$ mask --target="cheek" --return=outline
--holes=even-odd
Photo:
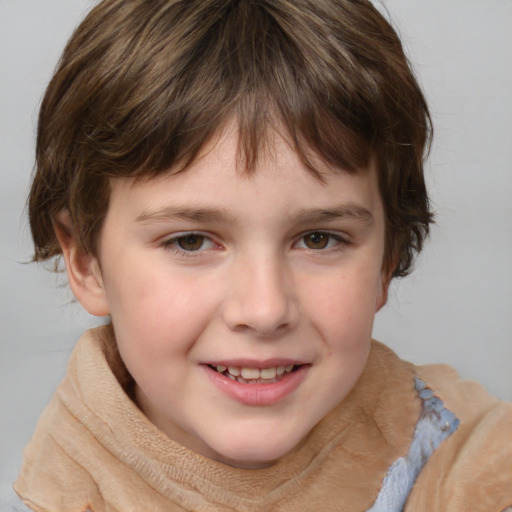
[[[382,288],[379,274],[362,271],[335,275],[330,275],[321,280],[316,280],[306,287],[304,296],[312,308],[320,315],[340,317],[346,319],[366,318],[375,314]]]
[[[306,306],[304,310],[308,312],[312,323],[333,350],[337,347],[357,349],[358,344],[363,344],[371,338],[373,323],[381,288],[380,276],[373,272],[362,271],[343,275],[331,276],[321,282],[316,281],[315,286],[309,286],[304,296]]]
[[[192,279],[183,272],[170,272],[168,268],[145,265],[137,265],[132,262],[119,262],[117,276],[129,276],[128,279],[115,279],[107,284],[107,294],[110,304],[112,319],[120,347],[134,353],[138,357],[160,357],[180,351],[187,350],[195,341],[214,315],[216,300],[215,285],[204,279]],[[129,268],[138,270],[130,273]]]

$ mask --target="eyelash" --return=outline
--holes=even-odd
[[[205,242],[215,246],[220,247],[211,236],[202,232],[191,231],[180,233],[162,242],[164,249],[172,251],[176,255],[184,257],[199,257],[206,249],[202,248]],[[293,244],[293,247],[303,250],[317,252],[329,252],[339,250],[351,245],[351,242],[338,234],[329,231],[317,230],[313,230],[301,234]],[[310,247],[296,247],[301,243],[305,243],[306,237],[316,235],[327,237],[327,246],[315,249]],[[192,237],[203,238],[201,245],[197,250],[186,250],[178,245],[180,241]],[[328,246],[334,242],[334,246]]]
[[[314,251],[317,252],[324,252],[340,250],[350,245],[351,242],[338,234],[329,231],[317,230],[314,230],[301,234],[294,246],[300,242],[304,242],[308,236],[311,237],[314,235],[318,235],[328,237],[327,244],[329,244],[334,241],[335,242],[334,246],[328,247],[323,247],[315,249],[308,247],[301,248],[301,249]]]
[[[178,246],[179,242],[184,239],[194,237],[203,238],[202,246],[206,241],[213,245],[217,245],[210,235],[200,232],[190,231],[192,232],[188,232],[180,233],[162,242],[162,246],[167,250],[171,250],[175,254],[180,256],[189,257],[197,257],[206,249],[201,249],[201,247],[195,250],[187,250]]]

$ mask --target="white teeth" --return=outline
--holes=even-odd
[[[274,367],[270,368],[263,369],[259,371],[261,380],[262,379],[273,379],[276,377],[277,373],[277,369]]]
[[[295,365],[281,366],[266,368],[262,369],[246,367],[227,367],[223,365],[216,365],[215,369],[220,373],[224,373],[227,369],[230,377],[236,378],[240,377],[245,380],[272,380],[286,373],[290,373],[294,369]]]
[[[245,367],[241,368],[241,377],[247,380],[255,380],[260,378],[260,370],[256,368],[248,368]]]
[[[236,377],[240,376],[240,368],[236,367],[230,367],[229,366],[228,371],[232,376]]]

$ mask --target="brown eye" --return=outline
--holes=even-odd
[[[189,235],[179,237],[176,239],[176,243],[179,248],[185,251],[197,251],[202,248],[205,241],[205,236],[197,234],[187,234]]]
[[[313,232],[304,236],[303,238],[305,246],[310,249],[325,249],[329,244],[330,239],[331,235],[325,233],[319,232]]]

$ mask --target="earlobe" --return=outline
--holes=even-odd
[[[383,274],[380,285],[380,289],[377,298],[376,303],[376,307],[375,312],[377,312],[387,303],[388,297],[388,292],[390,284],[392,277],[387,275]]]
[[[62,210],[56,217],[54,224],[54,229],[61,248],[65,263],[68,280],[71,289],[75,297],[90,314],[97,316],[107,316],[109,312],[103,280],[101,274],[101,270],[97,258],[87,253],[80,248],[73,233],[71,218],[67,210]]]
[[[381,292],[380,292],[376,302],[376,309],[375,311],[377,312],[386,304],[388,296],[388,289],[389,283],[387,284],[382,284],[382,288]]]
[[[399,263],[399,254],[395,252],[395,253],[391,259],[391,264],[388,265],[384,264],[381,273],[381,281],[380,286],[381,288],[378,295],[376,303],[376,313],[387,303],[390,284],[394,276],[395,271]]]

